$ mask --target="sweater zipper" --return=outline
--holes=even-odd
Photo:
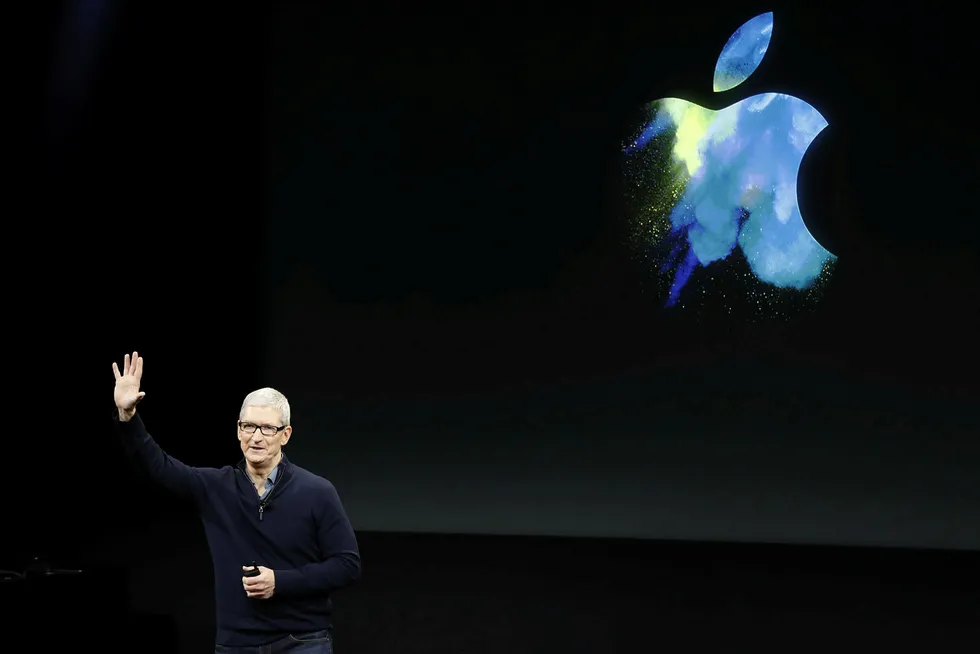
[[[274,484],[265,499],[259,500],[259,511],[258,513],[259,521],[263,521],[265,508],[276,492],[281,486],[284,486],[288,479],[284,478],[279,481],[281,483]],[[246,476],[247,478],[247,471]]]
[[[260,522],[263,521],[265,508],[267,503],[270,499],[276,489],[276,485],[274,485],[265,499],[260,499],[258,509],[258,517]],[[258,496],[258,492],[248,475],[247,471],[241,463],[240,463],[238,467],[245,477],[246,481],[256,494]]]

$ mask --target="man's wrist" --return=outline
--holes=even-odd
[[[134,416],[136,412],[135,407],[129,410],[117,409],[119,421],[122,422],[127,422],[131,420]]]

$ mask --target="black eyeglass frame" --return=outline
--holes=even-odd
[[[257,429],[265,436],[272,436],[284,430],[287,426],[283,425],[278,426],[272,425],[259,425],[252,423],[244,423],[239,419],[238,424],[239,431],[245,433],[254,434]],[[276,430],[271,433],[266,433],[265,428],[273,428]],[[250,431],[244,427],[245,424],[251,424],[253,427]]]

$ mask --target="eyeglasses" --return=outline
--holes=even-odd
[[[253,435],[258,428],[264,436],[273,436],[286,428],[286,426],[264,425],[257,425],[253,423],[238,421],[239,431]]]

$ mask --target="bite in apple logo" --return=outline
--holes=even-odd
[[[668,307],[699,302],[722,302],[731,308],[733,287],[753,305],[780,311],[789,298],[814,299],[837,258],[817,241],[807,228],[799,208],[797,194],[798,172],[807,148],[828,123],[818,111],[799,98],[779,93],[766,93],[750,97],[717,111],[677,98],[658,99],[646,106],[644,121],[625,148],[627,184],[632,236],[643,257],[655,266]],[[744,82],[760,65],[771,39],[774,18],[772,12],[753,17],[732,34],[719,56],[714,73],[714,92],[726,91]]]

